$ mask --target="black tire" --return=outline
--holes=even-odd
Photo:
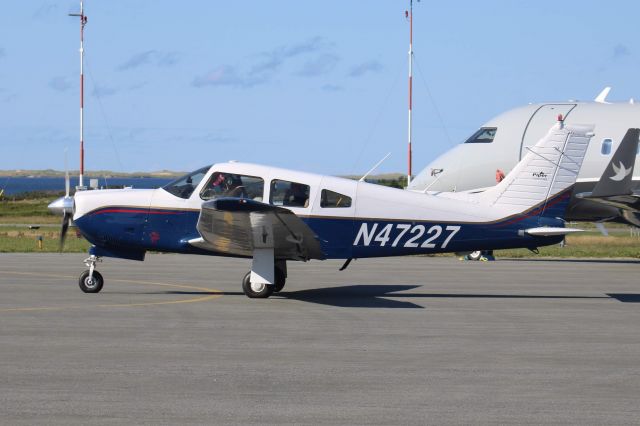
[[[474,251],[468,254],[467,256],[468,260],[477,261],[479,261],[481,258],[483,254],[483,252],[478,250],[479,251]]]
[[[286,277],[284,273],[280,268],[276,267],[275,270],[275,282],[273,286],[274,287],[273,292],[276,293],[280,292],[284,288],[286,281]]]
[[[251,281],[250,283],[251,272],[248,272],[245,276],[242,282],[242,287],[244,292],[247,297],[252,298],[267,298],[273,293],[274,289],[274,285],[268,285],[264,284],[256,287],[252,286]]]
[[[90,272],[89,270],[85,270],[79,277],[79,286],[82,291],[86,293],[96,293],[100,292],[104,284],[104,280],[102,276],[99,272],[94,270],[93,275],[93,280],[89,280]]]

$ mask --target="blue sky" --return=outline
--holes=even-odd
[[[86,0],[85,142],[87,168],[123,171],[190,170],[206,164],[233,159],[334,174],[363,173],[389,151],[391,155],[379,171],[406,171],[406,129],[408,24],[404,18],[408,0],[241,1]],[[611,100],[640,98],[636,75],[640,68],[639,1],[538,1],[534,2],[498,0],[437,2],[425,0],[414,5],[414,168],[415,172],[499,112],[531,102],[592,98],[606,85],[612,85]],[[3,2],[0,27],[0,169],[64,168],[64,149],[68,147],[70,168],[78,168],[78,20],[66,15],[79,9],[76,1],[13,1]]]

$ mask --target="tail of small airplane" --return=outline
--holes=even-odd
[[[528,153],[498,185],[482,193],[482,200],[489,205],[506,208],[514,214],[533,209],[533,214],[542,217],[563,217],[570,198],[572,188],[575,183],[585,155],[590,139],[593,135],[593,126],[565,126],[561,119],[550,130],[547,135],[530,148]]]

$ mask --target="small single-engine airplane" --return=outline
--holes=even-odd
[[[220,163],[193,172],[161,188],[150,190],[133,189],[81,191],[52,203],[51,209],[64,214],[61,243],[71,218],[83,236],[93,244],[85,264],[89,268],[80,275],[79,285],[84,292],[97,293],[103,288],[104,278],[94,267],[101,257],[143,260],[148,249],[154,251],[252,258],[251,270],[242,281],[243,292],[250,298],[266,298],[284,287],[287,274],[286,262],[316,259],[345,259],[344,270],[352,259],[505,248],[535,248],[560,242],[566,234],[579,230],[565,227],[564,213],[593,132],[593,126],[565,126],[562,117],[500,184],[481,193],[441,197],[390,188],[359,181],[236,162]]]

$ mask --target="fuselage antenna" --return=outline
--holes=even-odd
[[[367,177],[374,171],[379,167],[379,165],[383,163],[391,154],[390,151],[389,153],[377,163],[358,180],[361,181],[365,181],[366,177]]]
[[[82,190],[86,189],[83,182],[84,168],[84,130],[83,126],[84,118],[83,112],[84,100],[84,78],[83,73],[84,51],[83,43],[84,39],[84,29],[87,22],[87,17],[84,13],[83,4],[83,0],[80,0],[80,13],[73,13],[68,16],[76,16],[80,18],[80,95],[80,157],[79,180],[79,184],[76,190]]]

